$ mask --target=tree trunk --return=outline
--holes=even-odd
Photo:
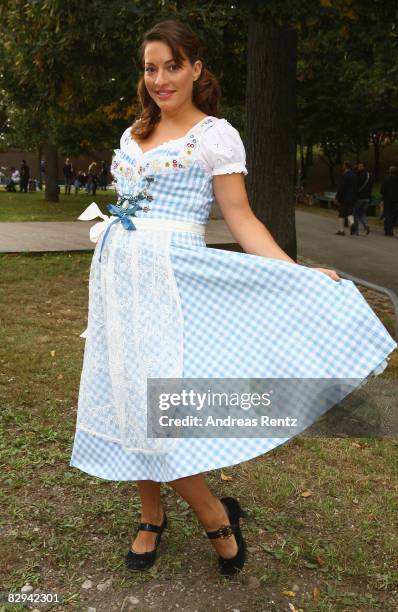
[[[249,20],[247,59],[247,77],[245,119],[247,142],[247,158],[248,168],[247,183],[249,198],[253,212],[266,226],[280,246],[284,250],[295,260],[297,256],[294,198],[296,153],[296,81],[297,35],[295,30],[282,29],[271,21],[260,21],[253,8]]]
[[[308,170],[309,167],[313,165],[313,145],[314,144],[310,143],[307,145],[306,160],[306,169]]]
[[[375,132],[372,136],[373,147],[374,155],[374,164],[373,173],[374,181],[378,183],[380,172],[380,147],[381,139],[379,134]]]
[[[302,182],[306,181],[308,177],[308,172],[311,165],[313,165],[313,154],[312,150],[313,148],[311,143],[309,144],[307,143],[305,150],[303,169]]]
[[[303,138],[301,134],[300,133],[298,142],[299,152],[300,158],[299,173],[297,177],[297,185],[298,185],[302,184],[304,179],[305,179],[305,164],[304,149]]]
[[[59,200],[58,175],[58,159],[57,146],[50,144],[46,144],[43,148],[45,163],[45,201],[58,202]]]
[[[335,167],[341,164],[342,154],[343,152],[340,146],[329,146],[326,142],[322,142],[321,144],[323,155],[321,158],[326,164],[328,167],[330,183],[331,188],[336,188]]]
[[[37,158],[38,165],[38,169],[39,185],[39,189],[42,190],[43,183],[42,168],[42,163],[41,163],[43,155],[43,149],[41,145],[38,149],[38,160]]]

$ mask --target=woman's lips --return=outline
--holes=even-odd
[[[161,92],[157,92],[157,94],[158,98],[163,99],[167,99],[171,97],[173,95],[174,91],[169,91],[165,92],[159,91]]]

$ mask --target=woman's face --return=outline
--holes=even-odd
[[[184,60],[182,66],[178,67],[173,58],[171,50],[168,45],[160,41],[153,41],[148,43],[145,48],[144,58],[145,64],[145,84],[148,92],[160,109],[171,110],[177,109],[189,100],[192,100],[192,96],[193,82],[199,77],[202,67],[202,63],[199,59],[192,65],[181,49]]]

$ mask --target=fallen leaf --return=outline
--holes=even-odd
[[[225,474],[225,473],[221,471],[221,480],[225,481],[229,481],[233,480],[233,477]]]
[[[59,374],[57,378],[59,380],[63,379],[63,374]]]
[[[282,591],[282,594],[289,597],[295,597],[296,595],[297,594],[293,591],[285,590],[286,591]]]
[[[305,498],[306,498],[313,495],[313,492],[311,490],[307,490],[303,492],[300,495]]]
[[[318,587],[314,587],[313,590],[313,600],[315,601],[319,601],[320,599],[320,589]]]
[[[56,351],[55,350],[51,350],[50,353],[52,357],[54,357],[56,353]]]

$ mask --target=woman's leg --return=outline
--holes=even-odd
[[[207,483],[203,475],[199,474],[167,482],[191,507],[197,516],[206,531],[211,531],[216,530],[223,526],[230,524],[229,518],[221,501],[213,493],[209,488]],[[226,539],[219,538],[210,540],[217,552],[224,558],[232,558],[237,554],[238,548],[234,534]]]
[[[162,508],[160,494],[160,485],[161,483],[149,480],[138,481],[138,485],[141,502],[141,518],[139,522],[152,523],[160,526],[163,520],[164,513]],[[138,531],[135,539],[131,545],[135,552],[146,552],[154,549],[155,541],[157,534],[154,532]]]

